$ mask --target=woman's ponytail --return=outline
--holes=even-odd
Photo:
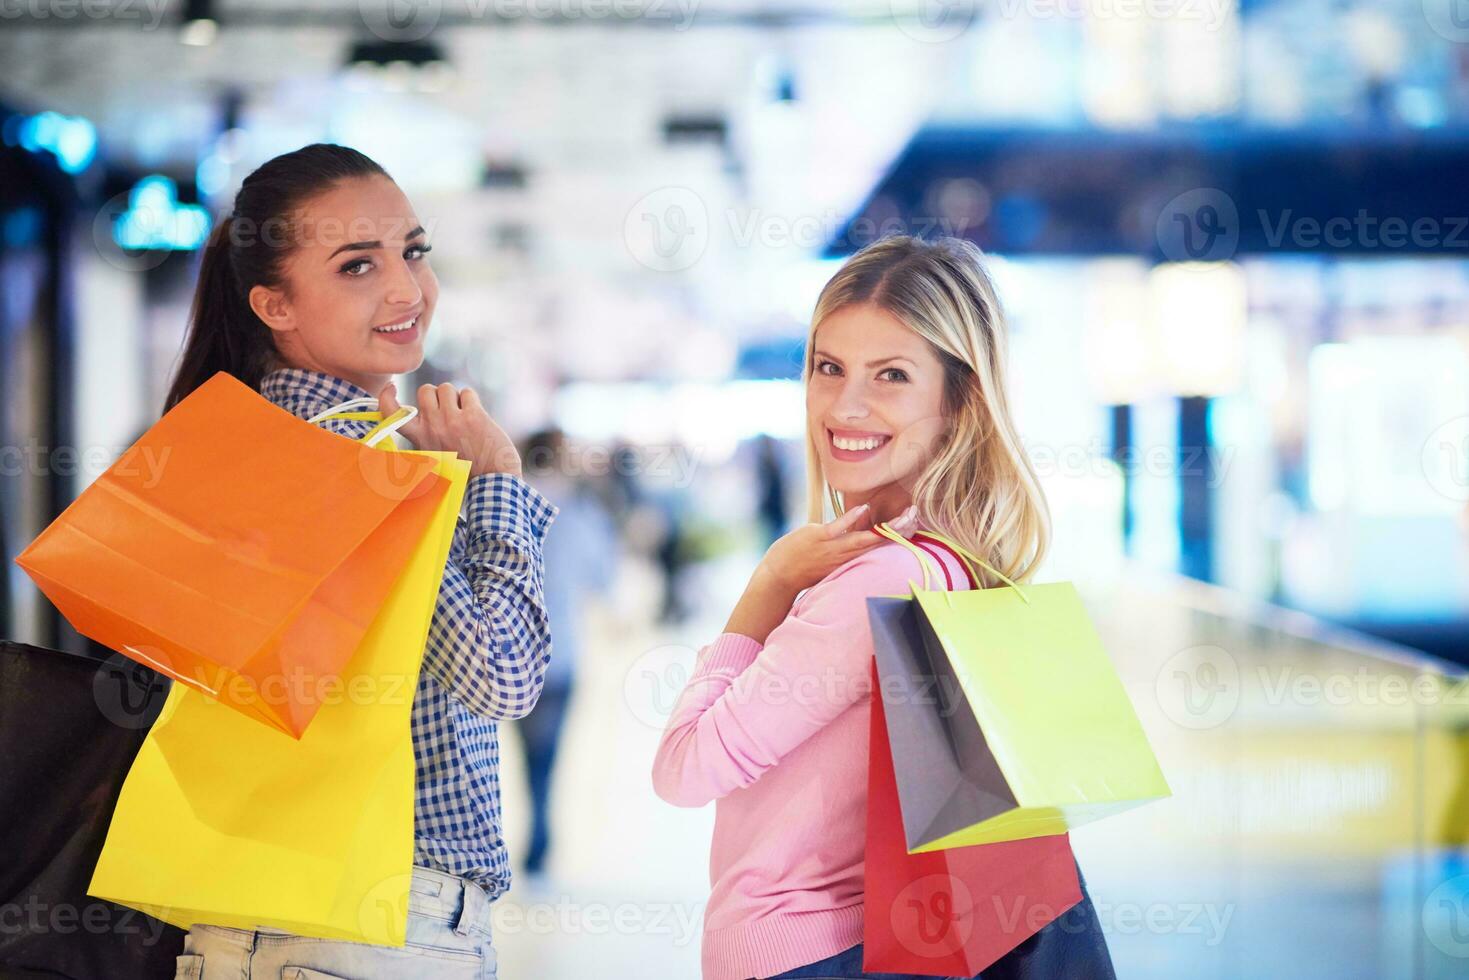
[[[275,350],[269,329],[255,314],[237,279],[231,254],[234,217],[230,216],[219,222],[213,230],[203,251],[190,317],[190,326],[182,357],[164,406],[165,413],[206,380],[222,370],[255,389],[269,369]]]
[[[204,249],[184,348],[165,400],[165,413],[215,374],[223,370],[254,389],[279,360],[271,330],[255,314],[248,300],[254,286],[281,287],[285,262],[297,241],[289,218],[311,198],[347,178],[388,175],[376,162],[356,150],[333,144],[313,144],[269,160],[246,177],[235,200],[234,211],[215,226]]]

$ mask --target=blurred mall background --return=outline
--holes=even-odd
[[[505,740],[507,834],[520,874],[496,915],[503,977],[695,977],[712,810],[677,811],[654,798],[647,773],[662,723],[699,646],[715,635],[765,544],[802,514],[800,353],[815,294],[847,253],[882,233],[961,234],[986,248],[1011,319],[1018,420],[1048,491],[1058,535],[1040,579],[1077,581],[1168,773],[1174,796],[1073,835],[1122,978],[1469,977],[1469,519],[1469,7],[1463,0],[617,0],[76,0],[0,0],[0,547],[8,574],[0,603],[0,635],[53,646],[82,647],[10,559],[157,416],[182,336],[200,243],[246,173],[271,156],[322,139],[354,145],[387,166],[425,219],[444,293],[419,378],[475,385],[505,428],[560,454],[538,483],[564,507],[547,559],[557,623],[553,695]],[[531,778],[549,785],[549,839],[531,841]],[[565,726],[549,777],[543,754],[563,705]]]

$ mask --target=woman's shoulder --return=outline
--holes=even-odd
[[[815,588],[836,596],[845,596],[857,600],[883,595],[898,595],[908,593],[914,584],[923,586],[924,572],[918,556],[913,549],[893,541],[887,541],[842,564]],[[937,558],[930,549],[915,544],[916,549],[925,552],[931,588],[946,588],[945,568],[948,556]]]

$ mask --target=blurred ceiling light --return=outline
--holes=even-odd
[[[723,115],[671,115],[663,121],[663,136],[665,144],[712,144],[723,147],[728,141],[728,124]]]
[[[1308,411],[1307,464],[1311,499],[1319,510],[1344,508],[1358,515],[1456,515],[1469,497],[1469,453],[1469,418],[1464,411],[1464,394],[1469,388],[1469,361],[1457,337],[1431,336],[1365,336],[1346,343],[1320,344],[1311,351],[1308,362]]]
[[[1163,383],[1168,391],[1179,396],[1217,396],[1238,390],[1242,381],[1247,305],[1245,278],[1240,267],[1231,262],[1213,263],[1168,263],[1156,266],[1149,276],[1150,320],[1160,362]]]
[[[409,62],[402,60],[395,60],[387,64],[382,70],[380,77],[384,87],[387,91],[402,92],[407,91],[414,86],[414,77],[415,69]]]
[[[946,235],[961,237],[972,235],[989,218],[992,207],[992,198],[988,189],[980,182],[970,177],[957,177],[940,181],[931,186],[928,193],[930,205],[930,217],[938,218],[940,231]]]
[[[6,123],[6,142],[16,142],[24,148],[33,152],[46,151],[54,156],[63,170],[73,174],[83,172],[95,158],[98,140],[95,127],[88,119],[47,111],[28,117],[14,117]]]
[[[1217,22],[1205,19],[1190,20],[1177,17],[1159,22],[1162,83],[1159,93],[1164,110],[1168,115],[1178,118],[1226,115],[1237,109],[1241,99],[1243,58],[1237,11],[1221,9],[1216,12]]]
[[[229,163],[217,152],[207,154],[201,159],[196,170],[196,186],[201,197],[211,198],[223,191],[228,184],[230,172]]]
[[[442,61],[436,61],[425,64],[419,69],[417,77],[417,87],[420,91],[437,93],[447,91],[454,81],[456,76],[453,68],[449,63]]]
[[[760,59],[754,67],[755,84],[761,101],[779,104],[792,104],[798,102],[798,90],[794,71],[790,63],[784,56],[772,54]]]
[[[553,412],[557,424],[574,437],[601,440],[624,438],[643,444],[676,441],[699,448],[705,463],[725,459],[741,441],[764,434],[785,439],[800,438],[804,433],[804,390],[799,381],[761,380],[734,380],[718,382],[690,382],[668,385],[646,382],[572,382],[561,387],[555,394]]]
[[[214,0],[186,0],[182,11],[179,39],[182,44],[193,46],[209,46],[217,39],[219,26],[214,14]]]
[[[225,163],[230,164],[238,162],[242,157],[245,144],[248,138],[248,133],[241,127],[232,127],[221,134],[216,143],[215,152]]]
[[[349,84],[359,88],[380,86],[390,91],[404,91],[415,90],[431,92],[444,91],[452,82],[454,74],[438,44],[428,41],[401,42],[397,41],[359,41],[350,47],[346,60]]]
[[[524,190],[528,181],[528,172],[526,166],[513,160],[499,160],[492,159],[486,160],[480,179],[480,187],[507,190]]]
[[[1363,6],[1353,8],[1341,14],[1347,46],[1366,75],[1372,78],[1390,78],[1400,73],[1407,56],[1407,42],[1401,30],[1388,13]]]
[[[118,246],[131,250],[161,250],[184,251],[198,249],[208,237],[210,221],[207,211],[199,205],[179,203],[175,181],[165,176],[151,175],[140,180],[130,192],[128,209],[116,218],[113,227],[113,237]]]
[[[778,77],[774,94],[774,101],[782,103],[794,103],[798,100],[794,75],[788,71],[784,71]]]
[[[1091,18],[1084,25],[1086,43],[1081,50],[1079,96],[1083,109],[1091,120],[1100,126],[1117,128],[1153,124],[1157,116],[1157,97],[1149,81],[1151,62],[1149,45],[1154,35],[1147,22],[1124,19]]]
[[[1146,270],[1138,259],[1108,259],[1091,262],[1087,270],[1083,298],[1084,320],[1083,340],[1086,367],[1091,387],[1102,404],[1129,404],[1139,402],[1157,392],[1156,352],[1147,330],[1148,294]]]

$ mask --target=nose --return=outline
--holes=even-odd
[[[409,306],[418,304],[423,299],[423,292],[413,269],[406,260],[400,260],[389,264],[390,273],[385,300],[388,304]]]
[[[868,414],[866,385],[862,379],[850,376],[844,383],[832,407],[834,417],[846,423],[866,418]]]

